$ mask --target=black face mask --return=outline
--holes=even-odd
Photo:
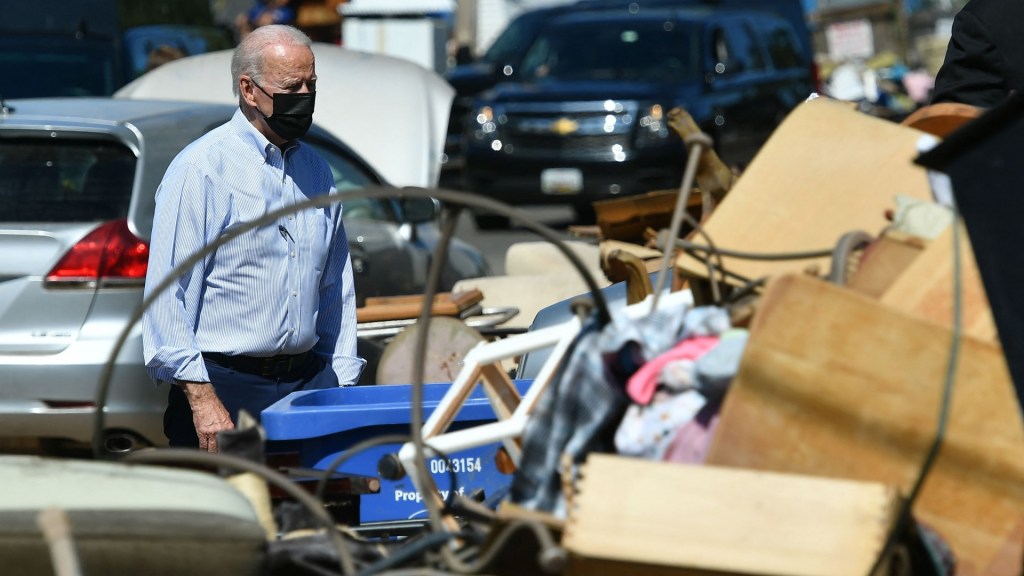
[[[267,116],[257,109],[273,132],[289,142],[305,135],[312,124],[312,115],[314,110],[315,92],[301,93],[280,93],[270,94],[257,84],[253,82],[256,87],[273,100],[273,110],[271,116]]]

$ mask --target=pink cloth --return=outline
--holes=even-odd
[[[699,464],[704,463],[715,430],[719,420],[719,416],[716,412],[706,424],[696,417],[678,429],[675,436],[670,442],[663,456],[663,460],[672,462],[681,463]]]
[[[696,360],[718,343],[719,338],[714,336],[699,336],[683,340],[670,350],[647,362],[629,378],[626,388],[627,393],[636,404],[646,405],[651,402],[661,377],[662,370],[666,364],[679,360]]]
[[[904,74],[903,79],[903,84],[909,96],[914,102],[919,104],[926,103],[935,84],[935,78],[926,72],[920,71],[912,71]]]

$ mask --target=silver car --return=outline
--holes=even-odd
[[[0,438],[52,438],[84,443],[91,441],[96,391],[102,369],[125,325],[141,302],[156,189],[170,161],[186,144],[229,119],[236,106],[187,102],[77,99],[7,100],[0,112]],[[435,234],[417,232],[437,215],[436,203],[414,206],[394,200],[354,199],[345,202],[345,220],[355,272],[357,298],[422,293]],[[108,396],[105,441],[109,450],[125,450],[141,444],[163,445],[162,415],[167,389],[153,384],[143,366],[141,334],[137,325],[119,356]],[[339,191],[383,184],[382,178],[343,143],[315,125],[304,141],[318,150],[331,165]],[[457,241],[452,247],[442,283],[445,290],[461,278],[487,275],[487,265],[478,250]]]

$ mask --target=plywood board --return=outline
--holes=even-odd
[[[911,162],[917,155],[916,144],[923,132],[863,114],[842,103],[822,98],[801,103],[778,127],[704,225],[707,233],[720,248],[760,252],[785,252],[827,249],[833,247],[841,235],[858,229],[876,235],[888,224],[883,212],[895,205],[894,198],[897,193],[930,201],[931,195],[925,171]],[[752,278],[804,270],[810,263],[815,263],[824,271],[828,270],[829,259],[786,261],[756,261],[725,257],[725,267],[743,277]],[[682,255],[676,264],[698,277],[706,276],[707,268],[693,257]]]
[[[894,488],[875,483],[662,462],[592,453],[585,463],[565,528],[563,544],[575,558],[568,574],[771,574],[791,576],[864,576],[870,573],[894,517],[898,497]]]
[[[880,482],[899,486],[906,494],[912,486],[936,430],[952,337],[948,329],[898,311],[852,291],[812,278],[786,274],[769,283],[753,323],[741,366],[727,396],[707,459],[710,464]],[[1019,575],[1024,541],[1024,428],[1004,358],[997,346],[965,336],[959,353],[946,440],[914,508],[915,517],[943,537],[955,553],[958,575]]]
[[[896,279],[880,297],[882,303],[948,327],[952,325],[953,305],[953,280],[954,274],[952,228],[930,242],[927,247]],[[998,338],[993,316],[966,231],[961,227],[959,237],[961,258],[959,275],[961,291],[963,329],[966,334],[982,340],[997,344]]]

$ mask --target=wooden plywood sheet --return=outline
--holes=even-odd
[[[893,206],[896,193],[930,201],[931,195],[925,171],[911,162],[917,156],[916,143],[923,132],[860,113],[845,104],[822,98],[800,104],[775,131],[705,224],[705,231],[719,247],[757,252],[784,252],[823,249],[833,247],[842,234],[857,229],[876,235],[887,223],[883,211]],[[811,263],[817,263],[823,271],[828,269],[828,259],[772,262],[744,260],[725,257],[724,262],[727,268],[747,278],[801,271]],[[676,264],[698,277],[706,275],[706,267],[692,257],[682,255]]]
[[[713,464],[865,480],[897,485],[906,493],[912,485],[936,429],[951,340],[949,329],[905,314],[851,291],[806,276],[784,275],[769,283],[754,321],[742,363],[725,402],[707,461]],[[915,518],[939,532],[956,554],[958,575],[1019,575],[1024,541],[1024,427],[1004,359],[998,347],[972,338],[962,339],[946,441],[915,506]]]
[[[886,527],[892,524],[897,500],[896,490],[884,484],[661,462],[593,453],[585,463],[565,528],[563,544],[574,557],[567,574],[642,575],[770,574],[792,576],[863,576],[868,574],[885,541]]]

